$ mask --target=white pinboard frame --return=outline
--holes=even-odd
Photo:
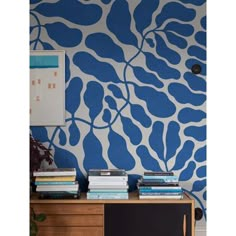
[[[65,51],[61,50],[31,50],[30,53],[30,126],[61,126],[65,125]]]

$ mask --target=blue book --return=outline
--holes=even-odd
[[[78,184],[78,181],[35,181],[35,185],[73,185]]]

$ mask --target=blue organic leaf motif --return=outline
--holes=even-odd
[[[53,46],[46,42],[42,42],[41,40],[41,43],[43,47],[44,50],[54,50]]]
[[[102,153],[102,146],[99,140],[94,134],[91,130],[85,137],[83,141],[83,146],[85,155],[83,163],[86,170],[87,171],[90,169],[95,168],[104,169],[108,168],[107,164],[104,159]]]
[[[70,74],[71,76],[70,71],[70,60],[68,56],[66,54],[65,56],[65,82],[68,82],[70,78]]]
[[[78,66],[83,72],[94,76],[97,79],[103,82],[109,82],[118,83],[120,80],[116,73],[115,69],[109,64],[108,63],[99,61],[87,52],[79,52],[74,55],[73,60],[74,64]]]
[[[207,198],[207,192],[206,190],[203,194],[203,198],[206,202]]]
[[[181,58],[179,54],[175,51],[171,49],[168,47],[167,46],[164,40],[163,40],[156,32],[155,37],[157,43],[156,44],[156,50],[157,54],[158,54],[162,57],[163,57],[171,63],[176,65],[177,64],[180,62]]]
[[[74,77],[70,82],[68,87],[67,88],[65,93],[66,97],[65,102],[66,100],[66,110],[72,114],[74,114],[78,108],[80,104],[80,95],[82,88],[83,84],[81,79],[78,77]]]
[[[163,134],[164,124],[161,122],[158,121],[153,124],[153,126],[152,131],[149,137],[149,140],[150,146],[157,154],[159,158],[159,159],[164,160],[164,151]]]
[[[184,133],[186,136],[194,137],[193,138],[199,141],[205,141],[206,139],[206,125],[203,126],[199,127],[195,126],[192,126],[185,128]]]
[[[94,81],[92,81],[87,83],[87,87],[85,92],[84,95],[84,101],[86,105],[89,109],[89,115],[92,121],[94,120],[101,111],[103,107],[103,104],[102,104],[104,96],[104,90],[102,86],[98,83]]]
[[[133,123],[131,119],[127,117],[121,116],[121,120],[123,127],[124,133],[128,136],[130,140],[133,145],[137,145],[141,142],[142,138],[142,134],[139,128]]]
[[[80,133],[79,129],[74,121],[74,119],[69,127],[69,142],[71,146],[73,146],[77,145],[80,139]]]
[[[55,17],[53,16],[61,17],[69,21],[79,25],[91,25],[97,22],[98,22],[102,15],[102,11],[101,7],[96,4],[82,4],[81,1],[74,0],[70,0],[70,7],[68,10],[68,0],[61,0],[54,3],[43,3],[37,6],[34,10],[41,14],[41,15],[49,17]]]
[[[30,4],[34,4],[39,2],[43,0],[30,0]]]
[[[147,0],[141,0],[141,1],[137,7],[135,8],[133,17],[136,23],[136,28],[139,33],[142,34],[145,28],[146,28],[150,25],[152,18],[153,13],[157,10],[159,4],[159,0],[145,1]],[[148,9],[148,11],[147,11],[143,9]]]
[[[126,142],[123,137],[115,132],[111,129],[110,130],[108,136],[109,142],[110,144],[108,150],[108,155],[110,160],[112,164],[118,168],[124,169],[127,170],[131,170],[135,165],[135,161],[133,157],[127,149]]]
[[[100,0],[105,4],[109,4],[111,1],[112,0]]]
[[[187,8],[181,4],[180,4],[176,2],[170,2],[163,6],[161,13],[157,15],[156,19],[156,23],[159,28],[163,23],[166,20],[172,18],[178,19],[178,20],[186,22],[192,21],[195,17],[196,15],[196,11],[193,9]]]
[[[145,86],[141,87],[135,85],[135,93],[138,98],[145,101],[148,109],[151,114],[158,117],[168,117],[174,114],[176,110],[176,109],[175,105],[170,101],[165,93],[156,91],[156,90],[150,87]]]
[[[203,17],[202,17],[201,21],[201,25],[206,31],[206,16],[205,16]]]
[[[194,5],[199,6],[203,5],[206,1],[207,0],[179,0],[184,3],[189,3]]]
[[[141,178],[141,175],[133,174],[129,174],[128,177],[128,181],[129,191],[131,192],[137,190],[137,180]]]
[[[60,128],[59,131],[59,141],[60,145],[64,146],[66,144],[67,140],[65,132]]]
[[[173,170],[178,170],[183,168],[185,164],[191,157],[193,152],[194,144],[193,142],[188,140],[184,143],[183,147],[177,155],[176,158],[175,166],[174,164]]]
[[[194,182],[192,191],[199,192],[203,190],[206,186],[206,179],[202,180],[198,180]]]
[[[145,127],[148,128],[152,123],[152,122],[149,116],[148,117],[144,109],[141,105],[135,104],[130,104],[130,110],[132,117]]]
[[[111,113],[109,109],[104,109],[104,112],[102,118],[104,121],[104,122],[109,123],[110,123],[111,119]]]
[[[179,177],[179,181],[187,181],[191,179],[193,175],[194,169],[195,171],[196,166],[195,162],[191,161],[190,161],[188,165],[181,173]]]
[[[124,98],[124,97],[120,88],[117,86],[113,84],[109,84],[111,85],[108,85],[108,89],[112,91],[113,95],[117,98]]]
[[[191,122],[199,122],[203,119],[206,118],[206,113],[200,110],[196,110],[191,108],[184,108],[181,110],[180,111],[178,115],[178,119],[181,123],[185,124]]]
[[[190,56],[194,56],[201,60],[204,60],[205,62],[206,58],[206,50],[203,49],[203,48],[193,45],[195,46],[190,46],[188,49],[188,53]]]
[[[191,69],[194,64],[199,64],[201,67],[201,73],[202,75],[206,75],[206,64],[205,64],[198,60],[194,59],[188,59],[186,62],[186,64],[187,68]]]
[[[45,24],[44,27],[45,27],[50,38],[51,38],[58,43],[57,44],[63,47],[73,47],[79,45],[82,39],[82,34],[80,30],[78,29],[74,29],[70,28],[64,24],[59,22],[55,22],[57,23]]]
[[[155,158],[151,156],[147,147],[143,145],[141,145],[137,148],[136,152],[140,158],[141,160],[142,165],[146,170],[153,171],[161,171],[161,169],[159,165],[159,164]]]
[[[49,140],[47,130],[45,127],[37,126],[30,126],[31,133],[33,137],[41,142],[48,142]]]
[[[173,31],[180,35],[187,37],[187,36],[191,36],[193,34],[194,30],[193,26],[189,24],[184,24],[177,22],[173,21],[169,23],[165,26],[164,31]]]
[[[156,86],[158,88],[162,88],[164,86],[162,82],[152,73],[150,73],[146,71],[141,67],[133,67],[133,71],[136,78],[141,82],[146,84],[150,84]]]
[[[168,88],[169,93],[173,96],[175,97],[175,98],[179,103],[186,104],[188,103],[193,105],[196,106],[202,105],[206,100],[206,95],[202,94],[195,94],[190,91],[185,85],[177,83],[171,83]]]
[[[166,79],[179,79],[180,77],[180,72],[177,70],[168,66],[166,62],[164,60],[158,59],[152,54],[147,52],[144,52],[144,54],[146,58],[146,64],[149,69],[156,72],[161,78]]]
[[[205,146],[201,148],[200,148],[195,152],[194,159],[198,162],[202,162],[206,161],[206,146]]]
[[[180,37],[174,33],[170,32],[165,32],[166,34],[167,39],[169,42],[170,43],[182,49],[186,48],[188,44],[186,40],[184,38]]]
[[[108,29],[113,33],[114,33],[118,40],[124,44],[133,45],[134,45],[136,48],[138,44],[136,36],[132,32],[130,28],[131,21],[131,17],[127,1],[123,0],[118,0],[120,1],[114,1],[114,2],[107,17],[107,21],[106,21]]]
[[[166,160],[168,160],[175,155],[177,149],[180,145],[180,140],[179,133],[180,127],[178,123],[174,121],[171,121],[168,125],[168,127],[166,137],[166,147],[167,149]]]
[[[122,48],[120,47],[116,44],[113,41],[109,36],[103,33],[93,33],[95,34],[90,34],[86,39],[85,43],[88,48],[90,48],[96,52],[97,54],[98,55],[105,58],[110,58],[118,62],[125,62],[124,54]],[[106,45],[105,47],[103,46]]]
[[[204,46],[206,46],[206,32],[202,31],[200,31],[196,33],[195,38],[198,43]]]
[[[109,107],[110,108],[114,110],[117,110],[117,105],[114,99],[110,96],[106,96],[105,99],[105,100],[107,103]]]
[[[196,171],[196,175],[200,178],[206,177],[206,166],[203,166],[199,167]]]
[[[155,46],[153,39],[149,38],[145,38],[145,40],[151,48],[154,48]]]
[[[190,72],[186,72],[184,75],[184,79],[185,79],[192,90],[206,92],[206,81],[197,75],[194,74]]]

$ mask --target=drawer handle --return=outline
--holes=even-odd
[[[183,236],[186,236],[186,214],[184,214],[183,221]]]

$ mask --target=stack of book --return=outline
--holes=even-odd
[[[178,177],[173,174],[175,173],[171,172],[144,172],[144,175],[138,181],[137,186],[139,195],[139,199],[162,199],[160,198],[167,199],[182,199],[183,197],[183,191],[181,187],[180,185],[179,187]]]
[[[88,173],[88,180],[89,182],[87,195],[87,199],[128,199],[128,176],[125,170],[123,169],[90,169]]]
[[[36,190],[39,194],[39,197],[45,199],[68,199],[79,198],[80,194],[79,185],[78,181],[76,181],[76,169],[74,168],[51,168],[49,169],[40,169],[38,170],[33,172],[33,176],[35,176],[35,180]]]

